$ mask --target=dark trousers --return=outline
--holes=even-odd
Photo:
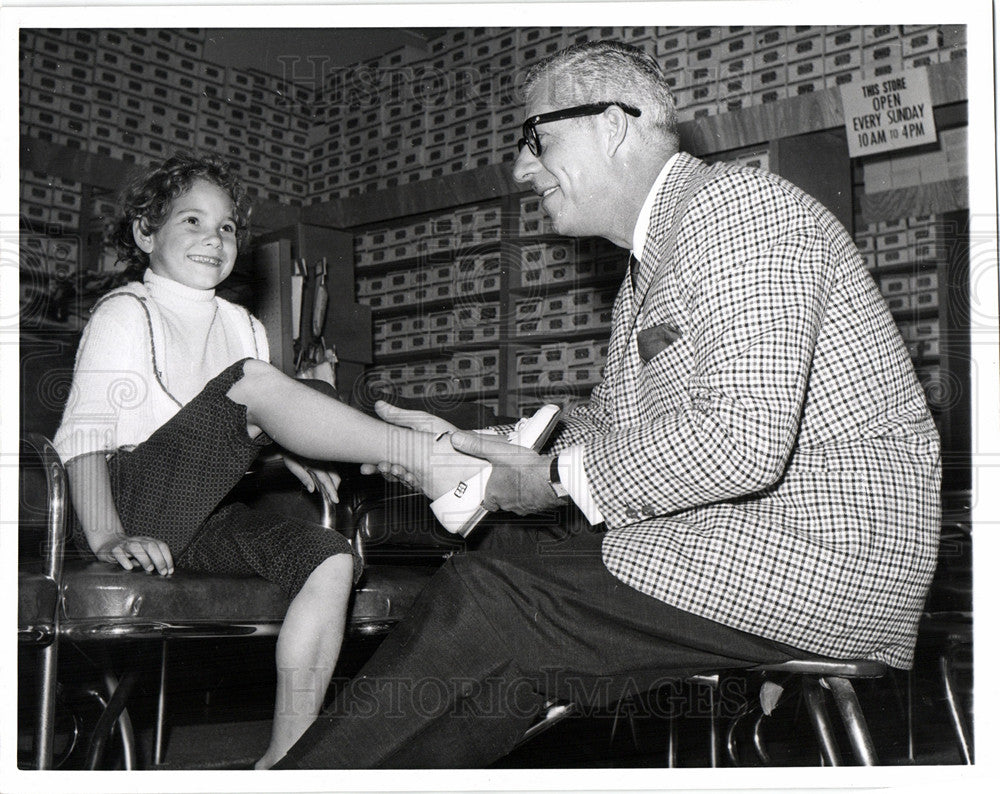
[[[547,698],[563,698],[601,708],[624,696],[696,672],[783,661],[800,654],[787,646],[744,633],[669,606],[622,583],[607,571],[600,557],[601,534],[579,525],[559,539],[553,530],[497,526],[477,549],[452,556],[432,579],[406,619],[393,630],[362,669],[275,768],[480,768],[507,754],[535,719]]]

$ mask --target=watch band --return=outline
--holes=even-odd
[[[549,482],[551,487],[557,498],[564,499],[568,498],[570,495],[568,491],[561,481],[558,465],[559,460],[558,455],[554,455],[551,461],[549,471]]]

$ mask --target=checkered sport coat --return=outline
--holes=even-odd
[[[681,153],[657,197],[635,291],[627,277],[617,297],[605,376],[588,403],[567,415],[552,449],[583,442],[585,467],[594,497],[606,520],[603,559],[611,572],[630,586],[674,606],[733,627],[823,655],[880,659],[899,668],[911,666],[918,618],[935,565],[939,530],[940,449],[937,433],[908,356],[888,310],[846,231],[822,205],[780,177],[751,169],[715,165],[680,214],[677,205],[709,166]]]

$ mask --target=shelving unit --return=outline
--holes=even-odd
[[[912,225],[912,221],[924,219],[911,217],[908,232],[938,230],[933,252],[914,256],[906,263],[873,268],[872,275],[882,289],[903,338],[909,348],[917,375],[923,386],[941,437],[943,454],[943,481],[945,490],[962,490],[971,487],[970,370],[968,256],[968,211],[956,210],[935,215],[931,225]],[[919,252],[919,245],[909,247]]]

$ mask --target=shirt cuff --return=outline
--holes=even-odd
[[[584,445],[578,444],[567,447],[557,455],[559,476],[562,483],[566,488],[574,502],[581,511],[590,524],[595,525],[604,522],[604,518],[592,495],[584,466]]]

